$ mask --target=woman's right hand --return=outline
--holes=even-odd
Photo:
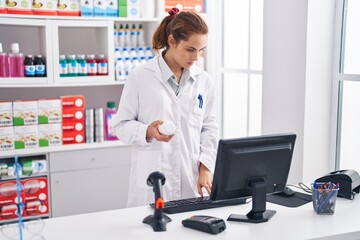
[[[150,140],[152,139],[156,139],[157,141],[164,142],[168,142],[172,139],[174,135],[163,135],[159,132],[158,127],[164,122],[160,120],[157,120],[153,122],[148,126],[146,134],[146,138]]]

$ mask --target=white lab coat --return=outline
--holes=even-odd
[[[197,189],[200,162],[213,172],[217,148],[217,129],[214,99],[214,85],[207,73],[195,66],[191,67],[190,74],[195,80],[189,79],[177,97],[167,81],[163,81],[158,61],[159,57],[157,56],[144,65],[136,68],[130,74],[123,90],[118,110],[113,126],[119,139],[125,143],[133,145],[131,167],[128,206],[140,206],[154,202],[153,188],[146,185],[147,176],[154,171],[161,171],[166,176],[166,181],[163,187],[163,196],[165,201],[198,196]],[[176,125],[176,133],[170,142],[146,141],[146,132],[148,125],[156,120],[171,121]],[[202,95],[203,102],[200,108],[199,95]]]

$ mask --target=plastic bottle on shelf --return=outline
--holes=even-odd
[[[125,46],[127,47],[131,47],[131,31],[128,23],[127,25],[126,23],[125,28]]]
[[[114,102],[107,102],[107,108],[105,112],[105,140],[109,141],[113,140],[117,140],[116,134],[113,130],[112,126],[116,112],[116,103]]]
[[[118,44],[119,48],[121,48],[125,47],[125,30],[123,24],[120,24],[120,27],[118,31]]]
[[[45,77],[46,75],[46,65],[45,60],[42,55],[36,55],[34,59],[35,69],[35,76],[38,77]]]
[[[104,55],[105,54],[99,54],[96,60],[97,66],[97,75],[108,75],[108,62]]]
[[[60,77],[67,77],[68,75],[68,66],[65,55],[60,55],[59,58],[60,58],[59,61],[59,69]]]
[[[135,24],[133,24],[131,30],[130,35],[131,47],[136,48],[137,44],[137,36],[138,32],[137,28]]]
[[[78,65],[78,76],[87,76],[87,63],[85,57],[85,55],[84,54],[80,54],[78,55],[77,56],[77,60],[76,58]]]
[[[91,54],[90,54],[86,56],[87,68],[87,75],[89,76],[93,76],[97,75],[97,64],[95,59],[95,55]]]
[[[115,62],[116,64],[117,59],[122,57],[122,55],[119,48],[115,48],[114,57]]]
[[[140,58],[145,57],[145,53],[143,47],[139,47],[137,53],[138,59],[142,59]]]
[[[34,60],[32,55],[27,55],[25,58],[24,62],[25,68],[25,77],[35,77],[35,67]]]
[[[146,47],[145,56],[147,60],[151,60],[149,59],[153,58],[153,54],[150,47]]]
[[[132,69],[136,68],[136,67],[140,66],[140,62],[139,62],[137,57],[134,57],[132,61]]]
[[[124,62],[125,68],[125,74],[126,78],[128,77],[129,73],[132,69],[132,65],[131,61],[129,57],[128,56],[125,60],[125,64]]]
[[[24,67],[24,56],[23,54],[19,52],[19,44],[17,43],[12,43],[11,45],[11,49],[12,53],[10,53],[8,57],[9,67],[9,77],[24,77],[25,68]]]
[[[129,53],[130,57],[130,59],[132,62],[134,58],[137,57],[137,53],[135,49],[136,48],[131,48],[130,51],[130,55]]]
[[[78,64],[76,60],[75,55],[68,55],[67,58],[68,68],[69,70],[68,75],[69,77],[78,76]]]
[[[145,56],[142,56],[140,59],[140,65],[142,65],[146,63],[147,61]]]
[[[8,58],[7,54],[3,52],[2,43],[0,43],[0,77],[9,77],[9,74],[8,70],[9,70]]]
[[[122,50],[122,58],[125,59],[129,57],[130,57],[130,55],[126,47],[125,46]]]
[[[116,24],[114,24],[114,47],[118,47],[119,46],[118,37],[118,32]]]
[[[139,24],[137,35],[138,40],[137,38],[138,46],[141,47],[145,47],[144,32],[144,30],[142,24]]]
[[[125,72],[125,66],[123,61],[122,58],[118,58],[115,65],[115,79],[118,81],[124,81],[126,79]]]

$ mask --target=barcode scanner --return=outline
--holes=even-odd
[[[171,219],[163,213],[164,203],[162,196],[162,185],[164,185],[166,180],[164,174],[158,171],[154,171],[156,172],[151,173],[148,178],[147,181],[147,185],[153,187],[153,191],[155,196],[155,203],[154,214],[148,216],[144,218],[143,223],[145,223],[151,225],[154,231],[157,232],[162,231],[166,231],[166,224],[171,221]]]

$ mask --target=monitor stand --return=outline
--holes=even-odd
[[[252,209],[247,215],[231,214],[227,220],[230,221],[244,222],[255,223],[259,223],[266,222],[277,212],[273,210],[266,210],[266,186],[265,181],[261,180],[250,181],[252,182],[250,184],[252,188]]]

